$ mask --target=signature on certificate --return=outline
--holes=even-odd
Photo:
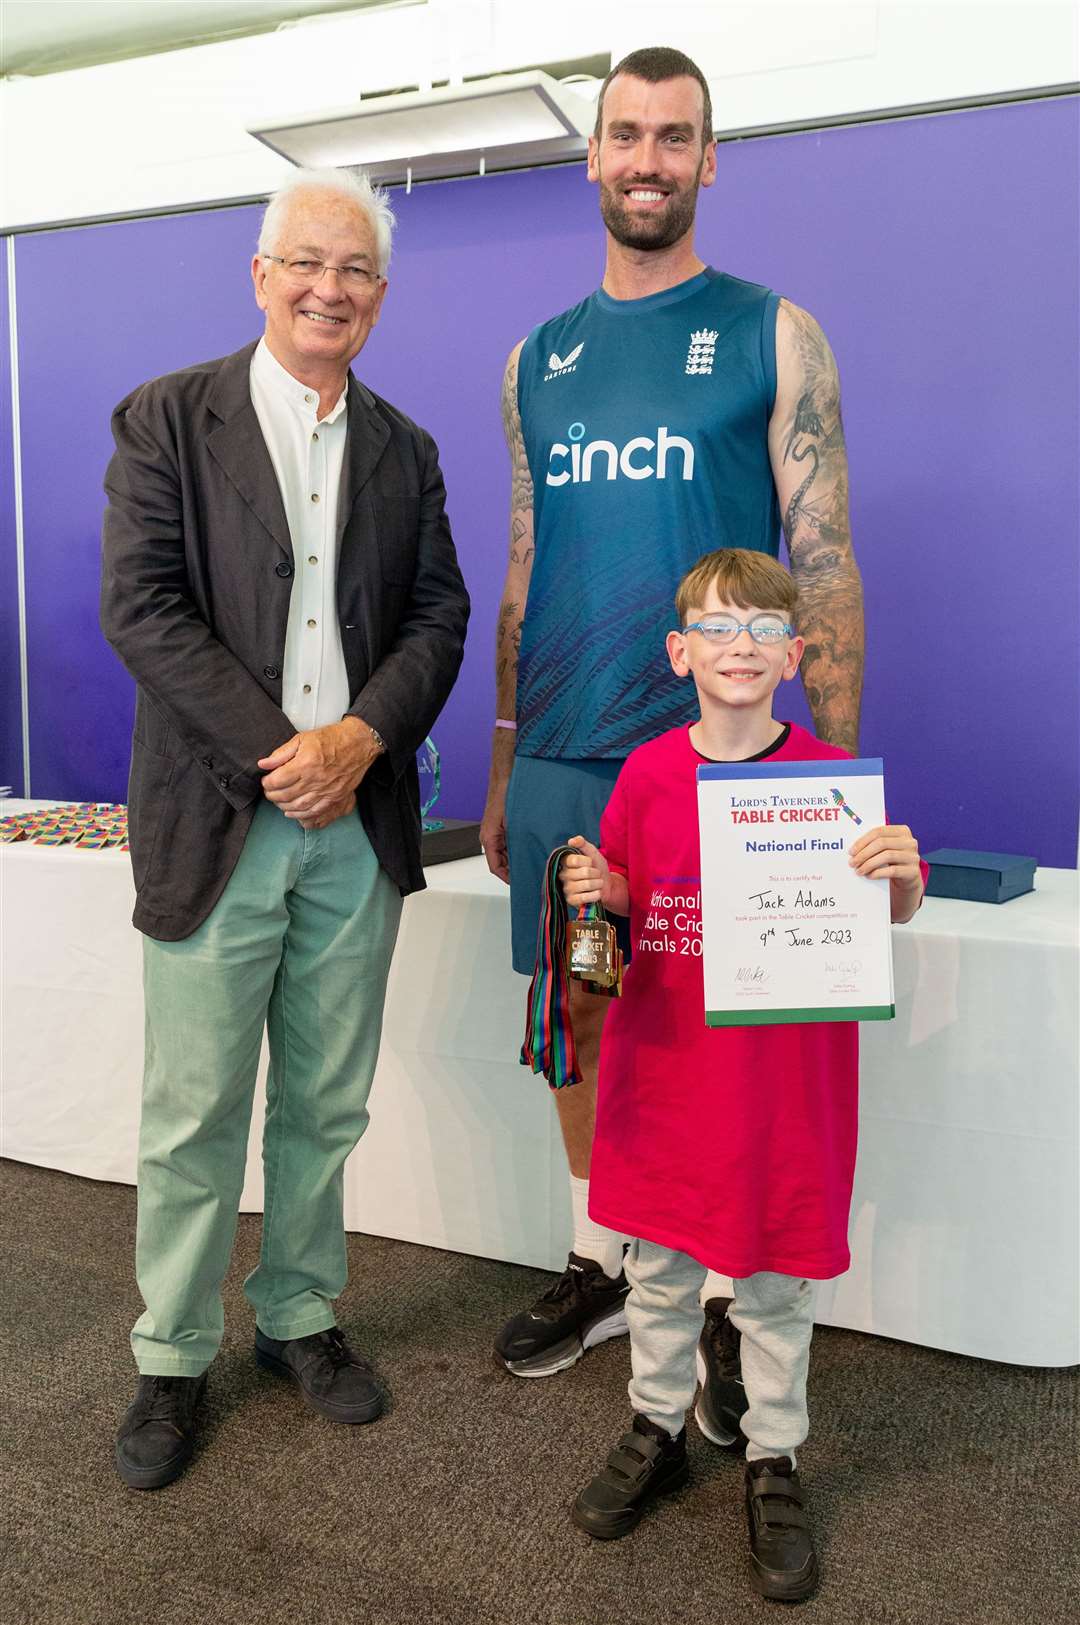
[[[761,984],[769,980],[769,972],[762,966],[739,966],[734,974],[737,982]]]

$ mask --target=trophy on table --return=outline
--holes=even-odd
[[[428,736],[417,752],[417,768],[420,786],[422,838],[422,860],[425,866],[480,855],[479,822],[430,816],[441,792],[441,757],[433,738]]]
[[[429,814],[439,797],[441,786],[441,769],[439,752],[432,738],[428,735],[417,753],[417,766],[420,785],[422,831],[427,832],[441,830],[444,826],[443,820],[430,818]]]

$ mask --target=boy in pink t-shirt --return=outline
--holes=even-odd
[[[600,902],[611,912],[630,915],[634,953],[623,992],[605,1024],[590,1183],[590,1217],[634,1238],[627,1255],[633,1424],[573,1505],[574,1522],[596,1538],[615,1538],[632,1530],[650,1499],[688,1481],[684,1414],[694,1398],[701,1288],[710,1268],[734,1278],[734,1295],[714,1344],[697,1355],[704,1386],[695,1414],[713,1442],[745,1451],[752,1583],[764,1596],[795,1601],[814,1589],[818,1570],[794,1454],[807,1435],[806,1384],[816,1283],[848,1268],[847,1231],[857,1136],[857,1024],[848,1023],[706,1028],[699,942],[700,868],[695,772],[699,762],[830,759],[848,754],[771,715],[774,689],[795,676],[804,645],[792,625],[798,590],[784,567],[763,553],[727,548],[704,557],[681,583],[676,600],[679,627],[666,640],[673,671],[696,684],[701,718],[637,749],[625,763],[601,822],[601,847],[575,836],[559,872],[568,904]],[[860,834],[849,853],[858,874],[889,881],[893,921],[908,921],[921,903],[925,873],[908,827],[885,825]],[[746,1406],[721,1391],[725,1375],[737,1375],[739,1347]],[[656,897],[664,898],[663,929],[658,921]]]

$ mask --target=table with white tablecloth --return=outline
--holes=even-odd
[[[999,907],[929,898],[912,923],[894,929],[897,1019],[863,1025],[860,1150],[851,1221],[852,1269],[820,1290],[818,1321],[993,1359],[1053,1367],[1080,1362],[1076,872],[1041,869],[1035,892]],[[388,992],[383,1042],[370,1102],[371,1125],[345,1168],[347,1228],[541,1267],[563,1268],[570,1235],[565,1163],[546,1084],[517,1064],[527,982],[509,969],[509,894],[477,858],[428,869],[428,889],[407,899]],[[18,844],[0,847],[2,901],[3,1155],[98,1180],[134,1182],[143,1040],[139,937],[129,924],[134,892],[126,853]],[[242,1207],[261,1209],[259,1086]]]

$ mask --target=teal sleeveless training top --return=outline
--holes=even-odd
[[[517,751],[523,755],[562,758],[625,758],[634,747],[695,715],[695,689],[672,675],[663,643],[674,622],[673,594],[683,574],[706,552],[725,545],[779,553],[780,518],[768,454],[767,430],[776,390],[775,329],[778,296],[763,287],[708,269],[683,284],[639,300],[617,301],[599,289],[580,304],[531,331],[521,350],[518,371],[518,403],[533,484],[535,549],[519,658]]]

